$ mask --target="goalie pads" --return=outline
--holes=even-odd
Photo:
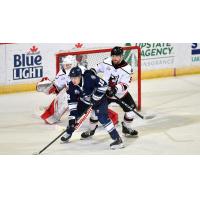
[[[53,124],[59,121],[64,113],[68,110],[68,98],[65,87],[56,97],[51,103],[50,105],[40,117],[48,124]]]

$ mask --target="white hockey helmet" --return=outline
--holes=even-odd
[[[76,57],[71,55],[64,57],[62,61],[62,64],[65,65],[66,64],[67,65],[71,65],[71,67],[75,67],[77,64]]]

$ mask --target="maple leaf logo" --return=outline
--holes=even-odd
[[[38,48],[36,46],[32,46],[34,47],[30,48],[31,52],[33,53],[37,52]]]
[[[82,43],[78,43],[76,44],[75,45],[76,48],[80,48],[84,45]]]

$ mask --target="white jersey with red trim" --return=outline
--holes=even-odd
[[[55,85],[58,91],[60,91],[69,84],[70,80],[69,74],[70,70],[65,70],[65,72],[61,69],[56,76],[54,81],[54,85]]]
[[[115,86],[117,89],[116,97],[121,98],[128,92],[128,87],[130,86],[133,70],[132,66],[127,63],[124,60],[124,65],[118,68],[116,68],[113,66],[111,57],[107,58],[101,63],[96,66],[95,69],[97,73],[103,73],[103,79],[107,82],[108,86],[110,81],[112,78],[112,82],[115,82]]]

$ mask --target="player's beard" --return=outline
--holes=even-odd
[[[116,65],[118,65],[122,62],[120,61],[114,61],[112,62]]]
[[[119,60],[112,59],[112,63],[115,65],[120,65],[123,59],[122,58]]]

